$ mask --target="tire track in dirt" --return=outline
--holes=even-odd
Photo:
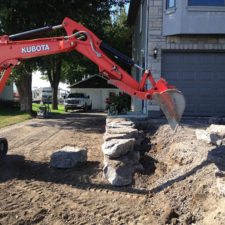
[[[76,217],[76,224],[83,223],[89,224],[90,222],[100,224],[104,224],[108,223],[113,224],[127,224],[133,221],[133,224],[149,224],[149,220],[146,212],[144,216],[143,208],[144,204],[143,202],[146,197],[113,191],[107,191],[99,189],[81,190],[73,187],[69,189],[67,185],[58,185],[49,183],[33,181],[25,181],[21,182],[17,181],[13,184],[13,189],[17,191],[16,193],[21,193],[19,202],[14,204],[14,208],[7,202],[4,211],[10,214],[14,214],[18,216],[17,219],[21,222],[20,218],[22,215],[18,211],[26,210],[28,205],[34,210],[28,210],[30,215],[25,221],[35,222],[31,220],[38,217],[40,223],[42,220],[40,219],[42,215],[44,224],[47,218],[53,219],[53,215],[56,216],[56,220],[61,220],[72,224]],[[25,207],[21,207],[21,202],[29,202],[29,204],[25,204]],[[42,205],[38,204],[43,201]],[[14,209],[18,208],[18,210]]]
[[[62,119],[54,120],[35,120],[27,121],[20,125],[1,130],[0,134],[5,134],[10,144],[10,149],[9,154],[18,154],[26,157],[26,161],[21,160],[19,163],[19,170],[16,169],[17,165],[9,167],[11,171],[9,178],[0,183],[1,194],[0,213],[0,223],[5,224],[32,224],[36,223],[41,224],[99,224],[151,224],[148,213],[145,209],[146,195],[136,193],[128,190],[117,188],[112,188],[102,182],[101,171],[103,156],[101,150],[102,138],[104,130],[105,118],[101,117],[96,119],[83,114],[81,119],[78,114],[63,121]],[[88,160],[87,167],[78,168],[70,171],[60,172],[57,178],[57,170],[51,170],[47,168],[50,154],[66,144],[69,144],[88,148]],[[12,163],[17,162],[17,158],[13,158]]]

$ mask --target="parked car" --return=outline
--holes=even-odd
[[[71,110],[76,109],[83,109],[85,112],[92,109],[92,102],[90,98],[86,94],[82,93],[70,93],[66,99],[65,100],[65,109],[66,113],[70,108]]]

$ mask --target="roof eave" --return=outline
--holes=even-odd
[[[131,0],[130,3],[128,14],[128,18],[127,21],[128,25],[134,25],[138,11],[139,6],[140,4],[140,0]]]

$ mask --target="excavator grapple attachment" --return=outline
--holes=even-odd
[[[153,95],[153,100],[155,100],[157,104],[158,104],[165,115],[169,123],[171,128],[175,131],[179,125],[179,123],[183,114],[185,107],[185,99],[182,93],[179,91],[175,89],[169,89],[160,93],[156,92]]]

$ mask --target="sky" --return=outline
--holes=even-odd
[[[42,80],[41,78],[41,74],[38,70],[36,73],[35,71],[32,75],[32,90],[37,89],[35,88],[46,87],[50,87],[50,82],[46,80]],[[70,85],[64,83],[60,83],[59,86],[61,88],[65,90],[69,90],[68,86]]]

